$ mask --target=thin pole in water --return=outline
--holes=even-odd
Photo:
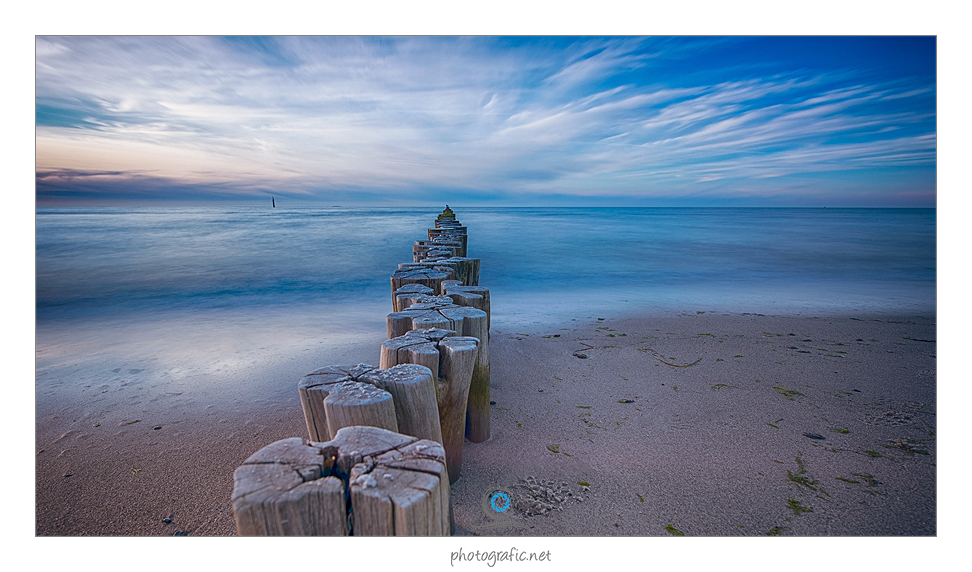
[[[272,207],[275,208],[275,201],[273,195],[272,198]]]

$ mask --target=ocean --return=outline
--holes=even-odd
[[[689,309],[790,313],[935,308],[936,224],[934,209],[588,208],[457,208],[457,218],[470,229],[469,256],[482,258],[482,284],[491,287],[493,296],[544,311],[557,311],[559,297],[600,310],[622,300],[652,309]],[[389,276],[399,262],[410,262],[412,241],[422,239],[440,209],[95,208],[38,209],[36,219],[36,305],[38,323],[98,316],[158,315],[174,311],[211,311],[223,308],[294,308],[310,304],[354,306],[388,298]]]
[[[399,263],[411,261],[411,243],[423,239],[441,208],[313,208],[199,207],[120,208],[40,208],[36,210],[36,361],[38,406],[48,399],[62,400],[132,376],[128,371],[154,372],[158,390],[191,379],[223,380],[220,391],[229,391],[242,374],[252,380],[282,360],[295,369],[363,355],[358,346],[384,337],[384,318],[391,306],[389,277]],[[569,317],[653,313],[717,312],[798,315],[909,313],[935,314],[936,306],[936,209],[674,208],[500,208],[451,206],[469,231],[469,256],[482,259],[480,284],[491,289],[494,329],[554,325]]]

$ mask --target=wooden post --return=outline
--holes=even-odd
[[[469,390],[475,363],[478,353],[478,339],[471,337],[457,337],[455,331],[438,329],[411,330],[402,336],[383,342],[381,352],[381,368],[387,368],[404,363],[420,364],[430,368],[436,381],[436,394],[440,424],[448,469],[451,483],[457,482],[461,472],[462,450]]]
[[[454,213],[447,205],[441,214],[437,216],[434,224],[435,228],[428,230],[428,237],[430,241],[441,238],[445,238],[453,240],[460,240],[462,244],[461,251],[456,255],[465,257],[467,254],[467,228],[463,226],[456,218]]]
[[[331,391],[324,401],[327,425],[329,434],[334,436],[343,427],[358,425],[379,427],[395,432],[399,431],[393,399],[390,393],[370,384],[353,381],[343,381],[331,385]]]
[[[488,440],[491,434],[490,419],[490,377],[489,354],[489,333],[486,313],[476,309],[481,315],[474,319],[463,320],[463,329],[459,331],[461,335],[476,337],[480,342],[472,376],[467,409],[466,436],[471,442],[478,443]]]
[[[443,293],[451,298],[454,303],[461,306],[473,307],[483,311],[487,314],[487,330],[490,326],[490,298],[489,289],[481,286],[468,286],[460,284],[458,280],[451,280],[442,282]]]
[[[340,428],[350,425],[374,425],[417,437],[442,442],[436,399],[435,382],[430,369],[416,365],[405,365],[379,370],[369,365],[360,364],[356,366],[332,366],[319,369],[301,379],[298,388],[309,434],[312,441],[322,441],[332,438]],[[354,383],[374,385],[374,390],[358,387]],[[336,413],[340,417],[332,420],[331,416]],[[393,408],[394,420],[389,416]]]
[[[460,227],[447,227],[428,229],[428,237],[430,241],[442,238],[454,241],[459,241],[461,245],[457,255],[463,257],[467,256],[467,248],[468,240],[466,227],[458,226]]]
[[[448,474],[444,462],[444,452],[440,444],[424,440],[378,455],[372,468],[366,462],[353,466],[349,481],[354,519],[354,531],[356,536],[450,536],[451,525]]]
[[[349,534],[346,507],[346,482],[330,474],[334,464],[334,457],[323,455],[319,448],[306,444],[298,437],[275,442],[252,455],[234,472],[234,490],[231,498],[239,536],[296,536],[319,535],[341,536]]]
[[[474,308],[461,306],[417,303],[402,311],[389,314],[386,319],[388,339],[399,337],[414,329],[438,328],[456,331],[461,336],[472,336],[479,340],[478,354],[472,377],[467,410],[466,437],[473,442],[483,442],[490,438],[489,371],[489,332],[486,312]]]
[[[447,258],[457,256],[461,249],[462,245],[461,241],[453,240],[443,237],[438,237],[434,240],[424,241],[415,241],[413,248],[413,262],[420,262],[428,258],[437,257],[443,257]]]
[[[437,261],[440,265],[452,267],[454,272],[455,280],[459,280],[464,286],[477,286],[479,281],[481,260],[477,258],[470,258],[454,256],[447,259]]]
[[[394,405],[398,426],[400,433],[442,443],[442,436],[436,399],[435,380],[430,369],[421,365],[403,364],[386,369],[372,370],[360,377],[359,381],[371,384],[390,393],[394,399]]]
[[[433,295],[433,289],[418,283],[414,284],[406,284],[393,292],[393,311],[397,312],[403,310],[400,306],[399,298],[404,295],[409,296],[419,294]]]
[[[353,526],[352,534],[358,536],[414,535],[450,535],[450,502],[444,451],[439,443],[399,434],[372,427],[349,427],[341,430],[331,442],[319,444],[322,451],[335,457],[335,471],[349,482]]]
[[[354,366],[330,366],[318,369],[302,377],[298,384],[298,390],[309,436],[312,441],[327,441],[331,435],[328,429],[326,412],[324,402],[333,389],[334,384],[351,380],[355,380],[364,373],[375,367],[362,364]]]
[[[404,263],[399,264],[399,270],[404,270],[433,269],[441,271],[452,271],[454,278],[448,280],[458,280],[462,285],[469,286],[477,286],[479,281],[481,259],[453,256],[451,257],[434,260],[428,259],[420,262]]]
[[[446,306],[454,304],[452,298],[448,296],[435,296],[424,294],[407,294],[398,296],[399,311],[403,311],[409,308],[420,304],[425,305]]]
[[[454,274],[451,270],[447,272],[438,269],[433,270],[422,269],[418,270],[400,270],[395,272],[391,277],[391,288],[393,293],[406,284],[422,284],[432,289],[434,294],[438,295],[441,294],[441,281],[454,278]]]
[[[387,335],[389,339],[398,337],[413,329],[439,328],[443,329],[454,330],[461,335],[475,335],[464,333],[468,331],[479,331],[478,327],[471,324],[477,320],[481,320],[485,328],[486,313],[475,308],[459,306],[451,303],[438,302],[432,303],[415,303],[402,311],[389,314],[386,319]]]
[[[352,426],[342,428],[332,440],[324,443],[306,443],[301,438],[283,439],[265,447],[247,459],[234,473],[233,510],[240,535],[423,535],[450,535],[450,500],[444,450],[439,443],[400,434],[376,427]]]

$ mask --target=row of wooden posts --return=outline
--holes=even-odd
[[[233,507],[239,535],[450,535],[453,528],[449,485],[460,478],[464,437],[477,444],[490,438],[489,353],[490,291],[478,285],[481,260],[467,257],[467,231],[447,205],[424,240],[414,242],[412,263],[402,263],[391,277],[392,311],[386,318],[388,340],[382,343],[378,367],[361,364],[323,367],[304,376],[297,385],[310,440],[297,437],[274,442],[249,457],[234,473]]]

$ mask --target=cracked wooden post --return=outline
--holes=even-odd
[[[432,302],[410,302],[421,298],[417,297],[409,299],[410,306],[399,312],[390,313],[386,318],[387,339],[398,337],[413,329],[439,328],[449,330],[454,330],[460,335],[472,335],[479,338],[480,329],[485,328],[486,313],[475,308],[460,306],[453,304],[450,298],[434,296]],[[482,328],[478,324],[482,321]]]
[[[453,305],[453,301],[451,297],[447,296],[436,296],[424,294],[407,294],[398,296],[399,311],[403,311],[418,305],[429,305],[446,306]]]
[[[301,536],[318,535],[339,536],[348,535],[346,500],[346,481],[331,475],[335,458],[323,454],[319,448],[308,445],[299,437],[275,442],[250,456],[234,473],[234,488],[231,499],[238,535],[243,536]]]
[[[415,365],[403,365],[381,370],[369,365],[360,364],[356,366],[331,366],[319,369],[303,377],[298,384],[298,388],[309,434],[312,441],[325,441],[334,436],[339,429],[350,424],[371,424],[391,429],[388,413],[392,407],[398,432],[442,443],[441,429],[439,425],[435,382],[430,369]],[[349,384],[355,382],[370,385],[390,395],[391,400],[383,398],[380,393],[360,388],[355,392],[348,392]],[[333,412],[338,412],[339,417],[331,419]]]
[[[454,279],[454,274],[450,268],[447,272],[443,269],[401,269],[396,271],[391,277],[391,288],[393,295],[393,307],[395,303],[394,296],[394,292],[407,284],[420,284],[431,288],[436,295],[441,294],[441,283],[443,280]]]
[[[436,303],[417,303],[402,311],[389,314],[386,319],[387,327],[387,337],[390,339],[398,337],[413,329],[438,328],[456,331],[460,336],[471,336],[479,339],[479,350],[473,372],[467,408],[466,437],[476,443],[488,440],[490,436],[489,369],[489,332],[486,312],[475,308],[453,305],[443,305]]]
[[[421,284],[414,283],[416,284],[406,284],[393,292],[393,311],[397,312],[404,309],[401,305],[400,298],[404,296],[407,297],[411,297],[420,294],[433,295],[433,289]]]
[[[283,439],[265,447],[247,459],[234,473],[233,509],[239,535],[351,535],[360,536],[385,535],[449,535],[451,531],[451,506],[444,450],[440,444],[374,427],[354,426],[342,428],[331,441],[320,443],[308,443],[299,438]]]
[[[436,379],[429,368],[414,364],[401,364],[385,369],[375,369],[361,376],[358,381],[371,384],[390,393],[393,397],[399,432],[405,434],[442,443],[442,435],[436,397]]]
[[[354,380],[375,367],[362,364],[354,366],[330,366],[318,369],[302,377],[298,384],[298,390],[309,436],[312,441],[327,441],[331,437],[327,424],[327,418],[324,401],[329,395],[333,388],[334,384],[350,380]]]
[[[413,262],[418,263],[430,258],[448,258],[456,256],[461,252],[461,242],[447,239],[448,238],[438,238],[434,240],[424,241],[415,241],[413,248]]]
[[[350,495],[353,517],[353,533],[357,536],[448,536],[451,532],[451,512],[450,495],[444,450],[439,443],[426,440],[420,440],[403,443],[383,452],[370,445],[375,438],[362,430],[349,435],[343,432],[355,429],[375,429],[362,427],[342,430],[337,439],[340,451],[354,450],[363,460],[353,465],[349,475]],[[364,453],[373,451],[369,456]]]
[[[455,256],[467,257],[468,245],[467,227],[457,226],[459,227],[445,227],[428,229],[428,236],[429,242],[434,242],[439,240],[443,240],[461,243]]]
[[[371,384],[352,381],[343,381],[331,385],[331,391],[324,401],[324,405],[329,435],[336,435],[341,428],[358,425],[379,427],[395,432],[399,431],[396,415],[395,405],[391,394]]]
[[[474,286],[463,285],[457,280],[450,280],[442,282],[443,295],[449,296],[456,305],[473,307],[483,311],[487,314],[487,330],[490,326],[490,298],[489,289],[478,285]]]
[[[471,337],[457,337],[455,331],[435,328],[409,331],[405,335],[383,342],[381,352],[381,368],[389,368],[405,362],[427,366],[436,380],[436,393],[440,425],[451,484],[460,478],[462,458],[462,451],[468,399],[473,370],[478,353],[478,339]]]
[[[448,280],[458,280],[462,285],[469,286],[478,286],[481,263],[481,259],[452,256],[454,257],[445,258],[432,261],[430,260],[420,262],[404,263],[399,264],[399,270],[406,270],[433,269],[441,271],[451,270],[454,277]]]
[[[454,271],[454,279],[459,281],[466,286],[477,286],[479,282],[481,259],[454,256],[450,258],[438,261],[438,264],[452,267]]]

